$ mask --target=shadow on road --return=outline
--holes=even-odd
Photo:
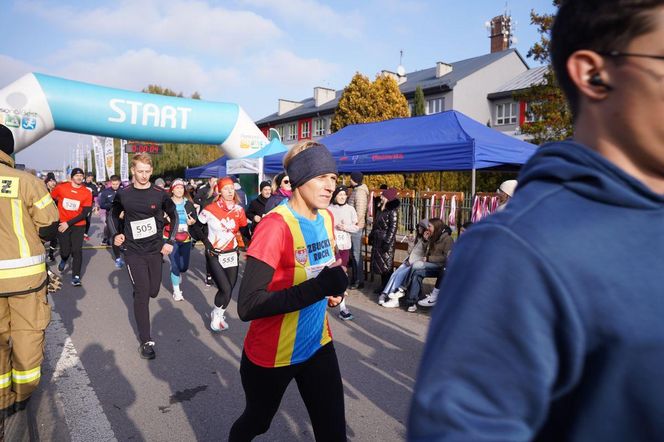
[[[103,379],[108,385],[113,385],[113,389],[106,389],[96,392],[105,414],[114,427],[122,427],[122,434],[130,434],[132,442],[144,440],[139,429],[129,416],[127,411],[136,399],[136,394],[130,383],[116,364],[114,350],[105,350],[100,344],[94,344],[86,347],[79,357],[85,367],[94,367],[94,370],[88,370],[91,378]]]

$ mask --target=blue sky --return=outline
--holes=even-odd
[[[0,23],[4,38],[0,50],[0,88],[26,73],[37,72],[123,89],[140,90],[149,84],[158,84],[189,95],[198,90],[204,100],[239,103],[253,119],[259,119],[276,111],[278,98],[298,100],[311,96],[315,86],[343,89],[357,70],[372,78],[383,69],[396,70],[400,50],[404,51],[403,64],[407,72],[432,67],[437,61],[452,62],[490,52],[484,22],[508,9],[516,23],[517,48],[525,58],[528,49],[539,37],[529,20],[529,11],[550,12],[554,10],[551,0],[476,0],[456,1],[400,0],[332,1],[310,0],[268,0],[204,1],[162,0],[70,1],[2,0]],[[34,168],[59,168],[76,144],[90,144],[89,136],[53,132],[17,155],[17,161]]]

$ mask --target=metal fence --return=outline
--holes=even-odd
[[[464,223],[471,220],[472,214],[473,196],[462,192],[434,192],[407,190],[400,190],[397,195],[400,200],[397,235],[404,236],[413,233],[418,222],[425,218],[441,218],[445,224],[449,225],[456,230]],[[453,204],[452,195],[456,196],[456,204],[455,217],[450,219]],[[370,193],[373,197],[380,194],[380,190],[374,190]],[[367,226],[367,234],[371,228],[371,221]]]

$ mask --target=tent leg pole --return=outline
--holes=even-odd
[[[476,187],[476,170],[477,169],[473,168],[471,174],[471,196],[474,196],[476,192],[475,193]]]

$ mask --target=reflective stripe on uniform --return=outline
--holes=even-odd
[[[36,264],[45,263],[45,254],[41,254],[39,255],[33,256],[25,258],[12,259],[0,260],[0,269],[14,269],[18,268],[31,266]]]
[[[23,221],[22,201],[18,199],[12,199],[12,215],[14,231],[16,235],[18,241],[20,256],[22,258],[30,256],[30,252],[28,242],[25,236]]]
[[[28,383],[32,382],[40,378],[41,374],[40,367],[38,367],[28,370],[24,371],[12,370],[12,374],[13,382],[17,384],[21,384]]]
[[[10,371],[1,375],[0,376],[0,389],[9,387],[11,385],[12,371]]]
[[[47,194],[34,204],[37,208],[42,209],[53,202],[53,200],[50,194],[48,192]]]
[[[36,265],[13,269],[0,269],[0,280],[3,279],[17,278],[22,277],[35,275],[46,271],[46,267],[45,263],[41,263]]]

